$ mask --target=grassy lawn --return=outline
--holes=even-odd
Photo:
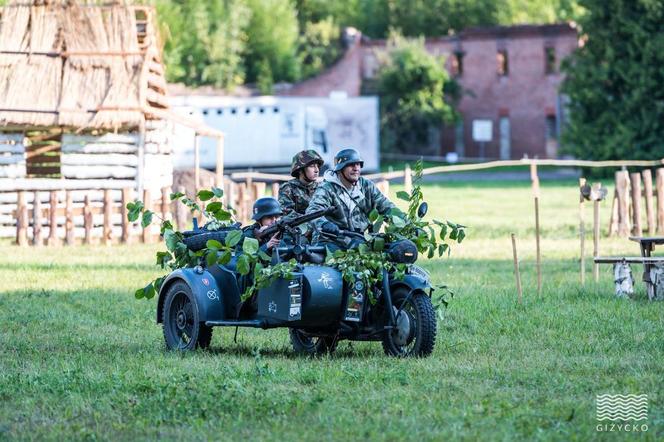
[[[285,331],[241,330],[234,344],[232,329],[215,329],[211,351],[180,355],[165,351],[160,328],[154,323],[156,301],[134,300],[133,290],[159,274],[153,265],[156,246],[133,246],[21,249],[5,243],[0,244],[0,425],[0,439],[79,439],[138,440],[158,438],[196,440],[485,440],[578,440],[638,437],[650,440],[664,439],[664,303],[648,303],[640,281],[636,301],[614,299],[611,268],[603,267],[599,284],[578,284],[578,197],[575,183],[543,183],[541,202],[544,288],[540,297],[536,293],[533,205],[528,184],[462,183],[432,185],[425,188],[433,216],[469,225],[467,240],[453,250],[451,259],[420,261],[432,274],[435,282],[447,282],[457,293],[440,323],[435,354],[423,360],[396,360],[383,355],[380,343],[342,343],[334,356],[317,359],[294,357]],[[639,434],[597,432],[595,414],[596,394],[649,394],[648,432]],[[524,287],[524,303],[516,302],[509,233],[517,233]],[[602,238],[601,253],[637,254],[637,245],[626,240]],[[606,229],[609,209],[606,205],[601,216]]]

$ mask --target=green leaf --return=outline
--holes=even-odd
[[[128,213],[127,217],[130,222],[134,222],[137,221],[144,207],[143,203],[137,200],[136,201],[128,203],[127,204]]]
[[[244,252],[252,256],[256,254],[259,248],[259,243],[257,239],[248,237],[246,239],[245,237],[242,247]]]
[[[167,263],[171,261],[172,260],[172,256],[169,252],[165,252],[159,251],[156,255],[157,261],[157,265],[159,265],[162,269],[166,267]]]
[[[442,256],[447,249],[449,248],[448,244],[440,244],[438,247],[438,253],[442,258]]]
[[[203,201],[207,201],[211,199],[215,196],[213,192],[209,190],[200,190],[197,194],[199,200]]]
[[[177,244],[180,242],[180,238],[178,234],[169,228],[168,230],[165,230],[163,235],[166,246],[169,251],[175,252],[177,248]]]
[[[212,202],[207,205],[205,210],[211,213],[214,213],[222,209],[222,203],[220,202]]]
[[[156,293],[155,287],[154,286],[152,282],[151,282],[143,289],[144,295],[146,299],[150,299],[154,297]]]
[[[369,221],[372,223],[373,223],[378,219],[380,215],[376,208],[372,209],[368,216]]]
[[[248,256],[243,254],[238,257],[236,267],[237,271],[242,275],[246,275],[249,273],[250,269],[250,261]]]
[[[229,263],[232,258],[232,252],[228,250],[225,250],[219,257],[217,261],[218,265],[224,265]]]
[[[456,240],[457,239],[458,231],[457,229],[452,229],[452,230],[449,235],[449,239],[454,240]]]
[[[154,286],[156,291],[158,292],[160,290],[165,278],[166,277],[158,277],[153,283]]]
[[[212,189],[211,189],[215,197],[220,198],[222,198],[224,193],[223,190],[223,189],[216,187],[212,187]]]
[[[402,228],[406,226],[406,221],[400,217],[395,215],[396,216],[392,216],[392,221],[395,227],[400,228]]]
[[[208,249],[212,249],[219,250],[223,248],[223,246],[219,241],[212,239],[207,241],[206,242],[206,246]]]
[[[259,248],[258,253],[258,255],[262,260],[267,261],[271,261],[271,256],[269,255]]]
[[[175,193],[171,193],[170,196],[170,200],[173,201],[183,197],[184,195],[183,193],[177,192]]]
[[[216,263],[218,258],[217,257],[217,251],[215,250],[209,250],[206,256],[206,263],[208,267],[210,267]]]
[[[462,242],[465,237],[465,232],[462,228],[461,230],[459,230],[457,237],[457,242],[460,243]]]
[[[215,218],[221,221],[227,221],[231,219],[232,218],[232,214],[228,211],[221,209],[213,213],[214,214]]]
[[[446,234],[447,236],[447,225],[443,224],[441,224],[440,227],[440,235],[439,235],[441,240],[445,240]]]
[[[227,235],[225,239],[225,244],[229,247],[235,247],[243,237],[243,232],[240,230],[231,230]]]
[[[381,252],[383,251],[385,246],[385,242],[384,238],[378,237],[376,237],[373,242],[373,250],[377,252]]]
[[[408,202],[409,200],[410,202],[410,196],[407,192],[403,191],[399,191],[396,195],[398,199],[400,199]]]
[[[141,222],[141,226],[144,228],[148,227],[151,224],[153,216],[153,212],[148,210],[147,210],[143,213]]]
[[[141,288],[137,290],[136,290],[134,295],[136,299],[141,299],[145,297],[144,290],[145,289]]]

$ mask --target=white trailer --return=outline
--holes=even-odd
[[[294,154],[305,148],[316,149],[329,165],[335,152],[343,148],[352,147],[359,150],[365,161],[365,170],[377,170],[379,165],[378,122],[378,97],[338,98],[311,98],[266,96],[245,98],[218,96],[176,96],[169,99],[173,110],[225,133],[224,166],[228,168],[250,168],[259,169],[288,167]],[[179,168],[194,167],[194,136],[183,128],[176,132],[173,147],[174,167]],[[200,145],[200,167],[214,169],[216,162],[216,148],[213,140],[202,139]]]

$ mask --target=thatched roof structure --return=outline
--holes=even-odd
[[[123,127],[137,127],[146,118],[162,118],[167,115],[166,84],[159,45],[154,9],[150,7],[124,5],[117,2],[109,5],[80,4],[74,0],[9,1],[0,11],[0,126],[47,127],[57,126],[78,129],[117,129]]]

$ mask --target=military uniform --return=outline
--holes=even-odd
[[[347,189],[341,182],[335,172],[327,171],[324,175],[324,181],[318,187],[307,209],[306,214],[331,207],[335,208],[333,212],[314,222],[319,228],[326,220],[335,224],[341,229],[363,233],[371,224],[368,217],[369,213],[375,208],[381,215],[386,213],[395,206],[378,189],[370,180],[360,177],[358,181],[351,189]]]
[[[258,239],[257,236],[257,232],[261,227],[260,220],[266,216],[281,216],[283,212],[277,200],[271,197],[265,197],[259,199],[254,203],[252,219],[256,221],[255,223],[242,229],[243,233],[243,238],[253,238],[257,239],[261,250],[267,253],[267,243],[273,235],[265,235]],[[243,242],[242,240],[238,245],[239,248]]]
[[[308,205],[318,185],[316,181],[307,183],[300,180],[300,172],[306,167],[312,164],[316,164],[321,168],[325,162],[315,150],[309,149],[297,153],[292,159],[291,172],[293,179],[281,185],[279,192],[278,199],[285,216],[290,218],[305,214]]]

